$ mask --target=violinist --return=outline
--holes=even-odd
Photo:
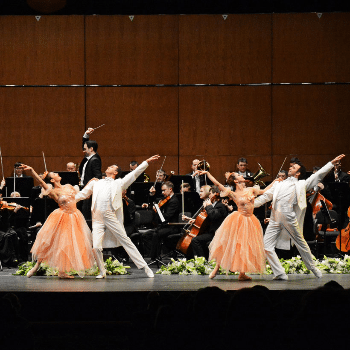
[[[156,179],[154,185],[150,188],[149,193],[150,199],[150,203],[151,203],[157,198],[161,197],[162,195],[162,185],[164,181],[165,181],[167,176],[164,170],[160,169],[156,171]]]
[[[26,207],[14,202],[3,201],[0,203],[1,217],[1,230],[8,233],[13,239],[13,243],[15,258],[16,261],[21,262],[28,260],[28,238],[27,229],[29,222],[30,208]],[[19,192],[12,192],[10,198],[16,198],[21,197]]]
[[[192,249],[194,256],[201,257],[205,257],[207,260],[209,255],[208,245],[212,240],[214,236],[216,231],[219,227],[227,215],[227,209],[225,205],[221,202],[220,197],[220,192],[217,186],[212,186],[209,190],[208,198],[204,199],[203,203],[203,207],[207,215],[207,217],[202,225],[206,225],[205,226],[200,234],[193,238],[190,246]],[[200,197],[202,190],[205,193],[207,185],[201,188]]]
[[[170,235],[176,233],[177,229],[176,225],[168,225],[169,223],[173,223],[178,222],[178,218],[180,210],[180,203],[178,199],[174,194],[174,186],[172,182],[168,181],[163,183],[161,188],[163,197],[164,198],[159,204],[159,209],[165,221],[163,223],[157,213],[158,225],[156,229],[148,233],[148,234],[145,238],[151,241],[151,253],[150,251],[151,262],[157,259],[160,254],[160,250],[159,248],[160,242]]]

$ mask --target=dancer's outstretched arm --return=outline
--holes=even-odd
[[[207,171],[201,171],[200,170],[199,175],[205,175],[205,173],[208,177],[213,183],[215,185],[219,188],[220,191],[227,191],[227,188],[225,187],[218,181]]]
[[[19,167],[21,168],[26,171],[26,170],[31,171],[31,173],[33,176],[40,184],[45,190],[48,190],[50,187],[47,183],[42,180],[32,167],[31,167],[27,165],[23,164]]]

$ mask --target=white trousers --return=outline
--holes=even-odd
[[[284,227],[285,229],[293,240],[300,254],[300,255],[306,266],[311,271],[315,269],[315,264],[312,258],[312,254],[308,245],[304,238],[299,226],[295,212],[283,212],[273,211],[267,228],[264,237],[264,243],[266,255],[275,277],[286,273],[276,254],[275,249],[278,237]]]
[[[98,249],[102,251],[103,244],[103,239],[105,234],[105,230],[108,229],[118,241],[122,245],[129,256],[135,264],[139,269],[144,268],[147,264],[141,255],[136,247],[126,233],[123,225],[117,218],[114,212],[110,211],[107,211],[103,213],[100,212],[97,216],[93,214],[92,221],[93,248]]]

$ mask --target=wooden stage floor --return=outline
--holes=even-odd
[[[236,275],[219,275],[212,280],[205,276],[155,275],[155,278],[148,278],[143,270],[139,270],[132,264],[128,264],[131,266],[130,275],[116,276],[107,276],[107,279],[97,280],[93,277],[86,277],[82,279],[78,277],[70,280],[63,280],[56,277],[48,277],[44,276],[28,278],[24,276],[15,276],[11,275],[16,271],[15,267],[10,269],[6,268],[0,272],[0,292],[10,292],[14,293],[19,292],[140,292],[161,291],[170,292],[197,291],[198,289],[212,286],[216,286],[224,290],[237,290],[247,287],[252,287],[256,285],[261,285],[266,287],[270,290],[294,290],[305,291],[315,289],[332,280],[336,281],[345,289],[350,289],[350,275],[330,274],[324,274],[321,279],[316,278],[313,274],[305,275],[289,275],[289,281],[272,281],[272,275],[252,275],[253,281],[247,282],[239,282]],[[155,267],[152,268],[154,272],[158,269]]]

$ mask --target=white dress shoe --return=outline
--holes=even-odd
[[[319,269],[315,268],[311,270],[317,278],[321,278],[322,277],[322,273]]]
[[[96,279],[101,279],[106,278],[106,270],[104,270],[104,271],[99,273],[96,277]]]
[[[275,280],[286,280],[284,281],[288,280],[288,276],[286,274],[282,274],[277,276],[276,276],[272,279]]]
[[[149,278],[153,278],[154,276],[154,274],[152,270],[146,265],[144,268],[145,273],[146,273]]]

